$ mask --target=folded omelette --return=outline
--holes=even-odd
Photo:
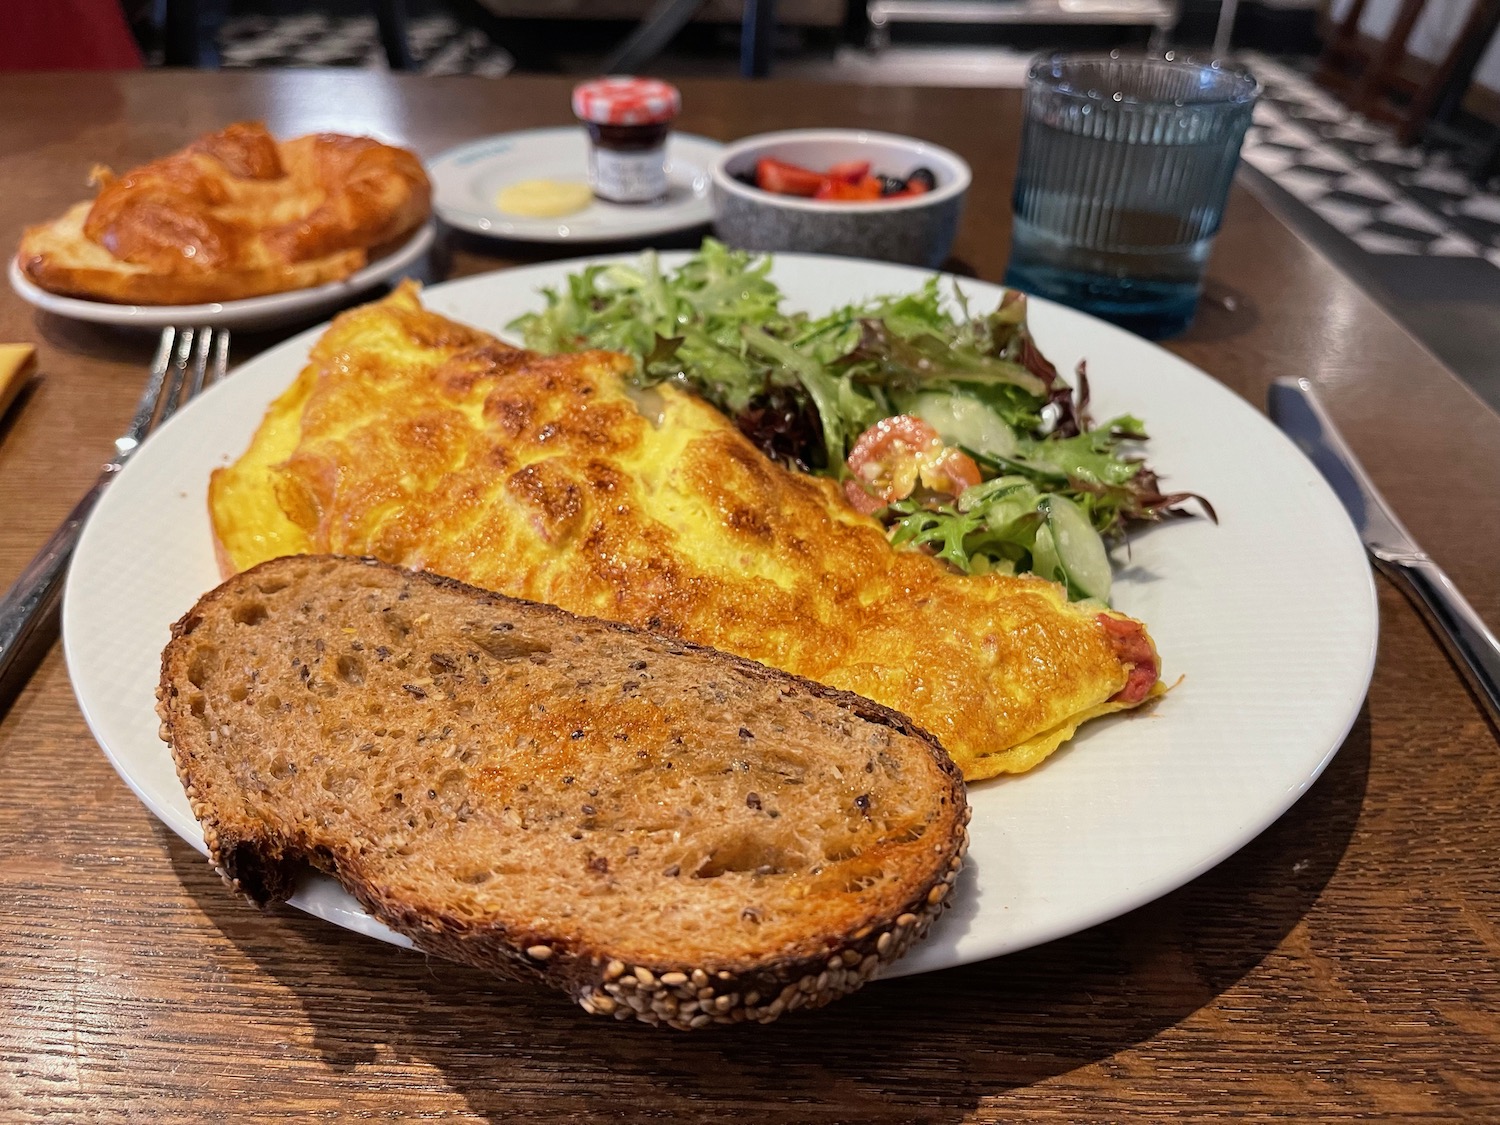
[[[518,349],[425,309],[409,283],[386,299],[341,314],[317,343],[297,382],[272,404],[244,457],[212,475],[209,506],[226,575],[280,555],[307,553],[362,555],[441,573],[482,587],[705,644],[865,696],[908,714],[942,741],[969,780],[1028,770],[1052,753],[1085,720],[1139,704],[1160,691],[1156,650],[1141,623],[1092,603],[1069,603],[1061,586],[1030,576],[962,576],[932,556],[891,548],[879,524],[849,507],[833,481],[788,471],[771,462],[714,407],[668,384],[644,391],[629,384],[630,359],[601,351],[550,357]]]

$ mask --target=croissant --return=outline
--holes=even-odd
[[[17,256],[22,270],[35,284],[53,293],[115,303],[168,305],[226,301],[308,287],[346,278],[425,221],[430,213],[430,184],[419,160],[409,151],[367,138],[324,133],[277,142],[260,122],[242,122],[204,136],[182,150],[118,176],[98,166],[90,179],[100,188],[95,199],[77,204],[56,220],[25,229]]]

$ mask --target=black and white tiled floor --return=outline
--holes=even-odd
[[[218,35],[223,67],[267,67],[386,66],[374,17],[308,13],[290,16],[241,15],[226,20]],[[513,58],[474,27],[465,27],[446,13],[416,16],[410,20],[408,38],[413,56],[422,74],[472,74],[499,77],[513,69]]]
[[[1243,159],[1366,252],[1371,255],[1482,259],[1500,269],[1500,195],[1479,188],[1441,154],[1397,145],[1390,129],[1359,117],[1306,76],[1261,55],[1244,60],[1262,81],[1264,93],[1243,149]]]

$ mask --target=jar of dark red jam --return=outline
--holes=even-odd
[[[596,197],[614,203],[636,204],[653,203],[665,197],[668,189],[665,147],[671,124],[681,109],[681,96],[675,87],[659,80],[629,77],[606,77],[581,84],[573,90],[572,103],[574,113],[585,126],[590,136],[589,183]]]

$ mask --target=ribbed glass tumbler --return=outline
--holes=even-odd
[[[1233,65],[1175,56],[1111,54],[1058,54],[1038,60],[1029,70],[1019,167],[1015,184],[1012,252],[1005,284],[1089,312],[1153,339],[1181,332],[1192,320],[1211,243],[1216,233],[1259,87],[1253,75]]]

